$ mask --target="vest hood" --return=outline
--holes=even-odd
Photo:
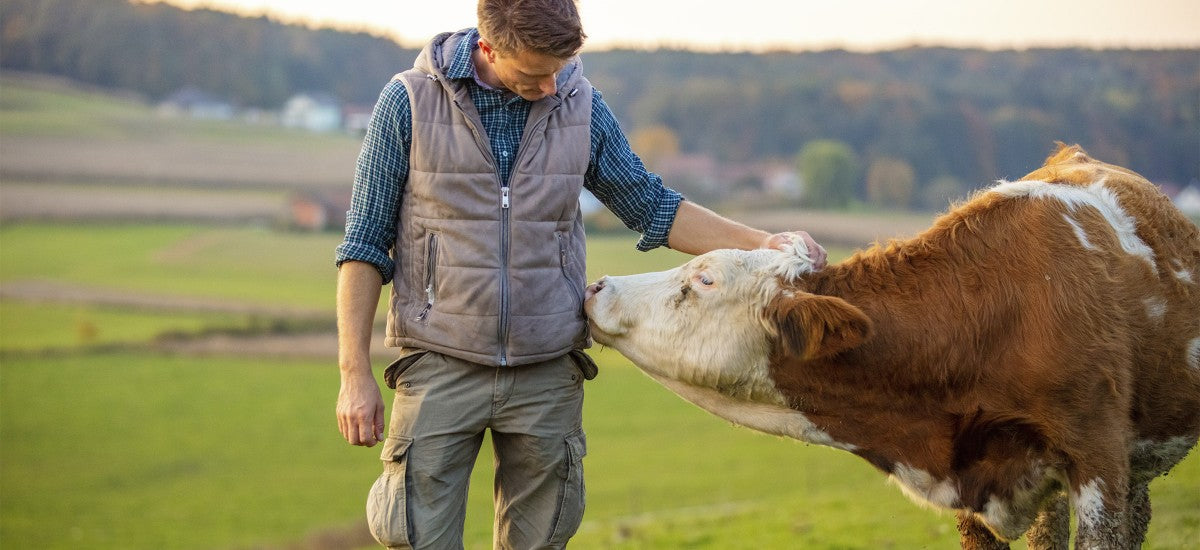
[[[479,35],[475,28],[468,28],[455,32],[448,32],[437,35],[422,50],[414,62],[414,68],[420,71],[433,76],[453,93],[457,84],[453,79],[446,76],[451,70],[455,52],[463,41],[478,41]],[[558,74],[556,81],[557,93],[541,100],[561,101],[568,95],[576,92],[583,74],[582,63],[579,56],[573,56]],[[474,75],[474,66],[470,67]]]

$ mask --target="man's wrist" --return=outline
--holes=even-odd
[[[343,380],[366,376],[372,376],[372,370],[369,358],[356,358],[354,359],[339,361],[339,368],[341,376]]]

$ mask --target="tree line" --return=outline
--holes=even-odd
[[[346,102],[371,104],[385,82],[395,73],[411,65],[417,52],[387,39],[366,34],[284,24],[265,17],[249,17],[208,9],[186,10],[166,4],[131,3],[127,0],[6,0],[0,4],[0,66],[10,69],[63,75],[90,84],[139,92],[157,100],[187,86],[222,96],[242,107],[276,108],[297,91],[327,92]]]
[[[921,202],[921,198],[973,187],[1000,178],[1016,178],[1037,166],[1056,140],[1080,143],[1099,159],[1128,166],[1159,182],[1184,185],[1200,177],[1200,50],[1122,50],[1044,49],[1010,51],[940,48],[912,48],[874,53],[840,51],[751,53],[703,53],[681,50],[585,52],[585,71],[629,131],[668,128],[682,152],[709,155],[725,163],[784,158],[803,166],[802,149],[814,149],[846,157],[855,174],[848,197],[832,197],[831,201]],[[296,91],[326,91],[348,103],[370,104],[391,75],[410,66],[418,51],[370,34],[308,28],[210,10],[187,11],[169,5],[130,3],[124,0],[7,0],[0,4],[0,67],[64,75],[91,84],[138,91],[155,100],[185,86],[204,89],[244,106],[274,108]]]

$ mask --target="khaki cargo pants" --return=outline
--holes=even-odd
[[[367,503],[368,522],[373,536],[387,548],[461,548],[469,478],[486,429],[491,429],[495,456],[494,503],[495,507],[494,548],[502,549],[562,548],[578,528],[584,507],[582,460],[586,452],[582,415],[584,373],[594,376],[594,365],[581,351],[537,364],[499,368],[482,366],[429,351],[405,355],[387,370],[388,385],[396,388],[389,429],[382,451],[383,472],[370,491]]]

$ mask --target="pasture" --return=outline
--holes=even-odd
[[[138,347],[159,333],[246,328],[250,313],[195,312],[166,315],[161,308],[62,304],[42,306],[6,294],[0,302],[3,317],[0,434],[0,544],[21,548],[215,548],[284,547],[318,540],[327,548],[370,546],[361,526],[363,495],[378,471],[378,449],[351,448],[339,440],[332,413],[338,378],[332,357],[297,360],[257,355],[249,338],[242,349],[215,356],[184,356]],[[847,454],[738,429],[680,400],[645,377],[612,350],[594,349],[602,374],[586,387],[588,514],[572,548],[942,548],[955,546],[954,519],[918,509],[863,461]],[[268,312],[329,311],[334,273],[329,260],[337,236],[175,225],[22,225],[0,229],[0,286],[37,279],[68,288],[106,290],[144,297],[188,296],[218,303],[252,303]],[[1200,536],[1200,459],[1192,456],[1166,479],[1153,484],[1156,514],[1148,548],[1182,548]],[[631,238],[593,238],[591,273],[625,273],[670,267],[684,258],[672,252],[634,253]],[[490,536],[490,457],[484,452],[475,471],[467,532],[470,548],[487,548]],[[78,319],[92,319],[96,342],[79,342]],[[300,266],[283,278],[278,265]]]
[[[352,448],[340,439],[333,414],[338,378],[332,341],[335,233],[293,233],[256,225],[224,226],[219,215],[199,222],[190,208],[269,211],[296,188],[347,185],[358,141],[349,136],[321,136],[234,124],[161,119],[138,100],[95,96],[57,83],[0,76],[0,396],[0,548],[372,548],[365,526],[363,498],[380,469],[377,449]],[[739,429],[690,405],[648,379],[612,350],[593,349],[601,374],[586,386],[585,421],[590,453],[585,462],[589,509],[571,549],[955,548],[954,520],[913,506],[866,463],[845,453]],[[1151,485],[1155,511],[1147,549],[1190,549],[1200,537],[1200,459],[1194,453],[1169,476]],[[589,277],[664,269],[686,258],[670,251],[636,253],[633,234],[590,238]],[[121,222],[35,219],[19,209],[24,197],[74,202],[68,210],[158,198],[145,209],[158,213]],[[468,549],[491,547],[491,458],[485,447],[474,473],[466,533]],[[869,217],[824,214],[807,220],[815,225],[861,230]],[[377,375],[392,352],[376,348]],[[199,353],[185,343],[214,343]],[[768,219],[749,211],[738,219]],[[850,251],[830,249],[833,261]],[[912,228],[912,217],[894,223]],[[180,210],[158,210],[169,202]]]

